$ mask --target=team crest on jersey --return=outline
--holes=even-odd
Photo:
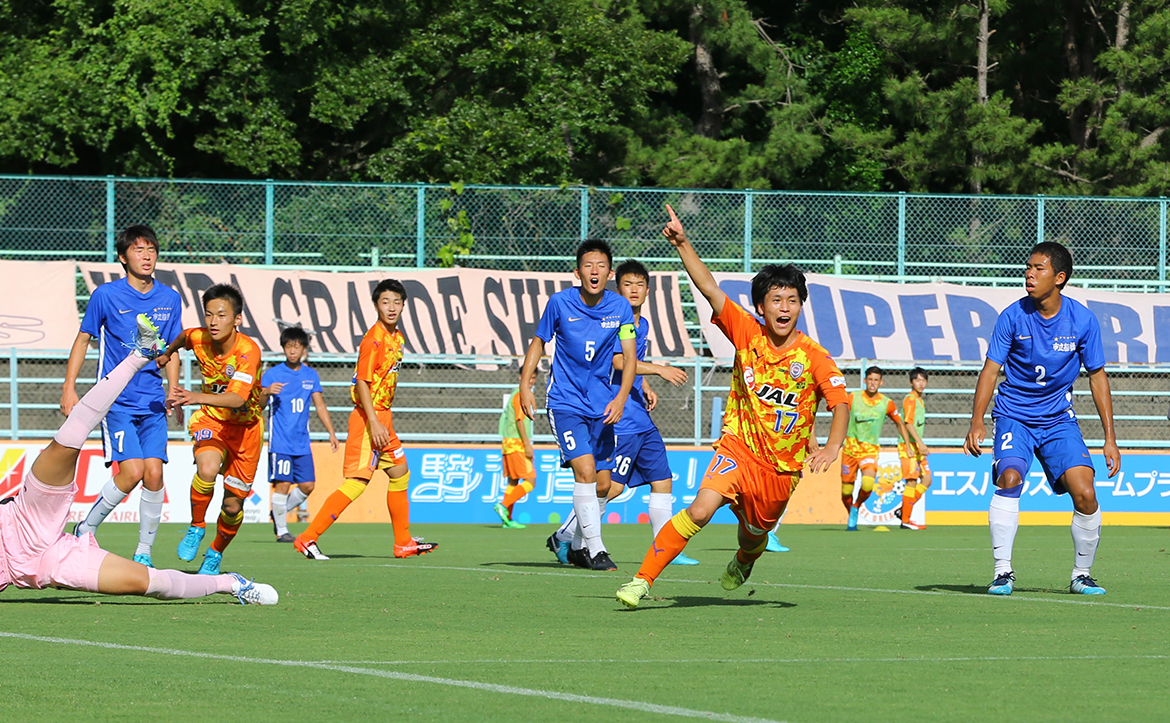
[[[225,367],[225,373],[228,378],[232,378],[235,372],[235,367],[230,364]]]
[[[804,365],[799,362],[793,362],[789,370],[790,377],[794,380],[799,379],[805,369]]]

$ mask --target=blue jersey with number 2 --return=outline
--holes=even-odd
[[[1091,372],[1102,368],[1105,364],[1099,321],[1081,302],[1062,296],[1060,311],[1050,319],[1042,318],[1030,298],[1026,297],[1006,308],[998,317],[986,357],[1004,368],[1005,380],[1000,383],[993,410],[993,417],[1005,417],[1033,426],[1049,426],[1075,417],[1072,405],[1072,388],[1082,367]]]
[[[602,418],[607,405],[614,398],[609,381],[613,351],[618,341],[620,327],[634,325],[632,308],[627,299],[607,289],[598,303],[592,307],[584,304],[579,287],[570,287],[551,296],[534,333],[546,343],[556,339],[547,392],[547,406],[551,409],[569,410],[587,418]]]

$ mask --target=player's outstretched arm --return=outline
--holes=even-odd
[[[832,420],[829,435],[825,445],[807,457],[805,461],[805,468],[814,473],[818,473],[828,470],[832,464],[836,461],[848,430],[849,416],[849,403],[841,402],[832,408]]]
[[[642,376],[658,376],[677,387],[687,380],[687,371],[667,365],[651,363],[643,361],[638,361],[636,367],[636,374]],[[613,360],[613,367],[620,371],[624,371],[624,357],[620,354],[615,354]]]
[[[245,404],[246,399],[238,393],[232,392],[226,392],[218,394],[211,394],[195,392],[176,386],[171,388],[168,400],[174,400],[168,403],[172,406],[195,406],[193,405],[220,407],[231,409],[239,408]]]
[[[85,354],[92,336],[88,333],[79,331],[71,349],[67,365],[60,403],[60,410],[67,417],[79,400],[75,385],[84,361]]]
[[[694,286],[707,300],[716,316],[721,314],[726,295],[719,287],[710,271],[700,258],[686,236],[685,231],[673,208],[667,203],[666,208],[670,216],[670,220],[662,232],[665,238],[675,247]]]
[[[320,392],[313,392],[311,398],[314,405],[317,416],[329,434],[329,440],[332,452],[336,452],[339,448],[339,444],[329,412],[322,393]]]
[[[532,385],[540,359],[544,353],[545,341],[538,336],[534,336],[527,351],[521,369],[519,384],[521,409],[529,419],[535,420],[535,396],[532,390]]]
[[[987,359],[978,379],[974,396],[973,409],[968,432],[963,447],[966,454],[975,457],[981,456],[982,451],[980,447],[986,435],[983,418],[992,397],[1001,365]]]
[[[1110,386],[1104,367],[1089,373],[1091,393],[1104,429],[1104,440],[1103,451],[1109,471],[1109,476],[1112,477],[1119,473],[1121,460],[1120,452],[1116,444]]]

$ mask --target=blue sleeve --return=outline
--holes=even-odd
[[[319,375],[316,371],[310,368],[309,370],[311,374],[313,386],[310,394],[317,393],[323,393],[323,389],[321,383]]]
[[[1086,310],[1081,316],[1081,331],[1078,335],[1080,342],[1078,352],[1085,369],[1092,372],[1104,367],[1106,362],[1101,338],[1100,323],[1094,314]]]
[[[263,373],[261,380],[261,386],[266,387],[270,386],[274,381],[274,373],[275,367]]]
[[[106,305],[104,300],[108,294],[103,290],[104,285],[95,288],[87,305],[79,330],[93,337],[99,337],[101,328],[105,320]]]
[[[173,307],[174,311],[171,313],[170,317],[162,330],[165,339],[169,342],[177,338],[181,333],[183,329],[181,316],[183,307],[182,302],[182,298],[179,294],[169,287],[167,287],[171,292]],[[156,279],[155,283],[162,283]]]
[[[549,299],[549,301],[538,323],[535,335],[546,343],[553,339],[558,323],[560,314],[560,297],[555,295]]]
[[[990,339],[986,358],[1002,366],[1006,363],[1011,345],[1014,326],[1014,318],[1010,311],[1015,307],[1009,307],[999,315]]]

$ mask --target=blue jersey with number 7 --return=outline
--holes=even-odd
[[[1091,372],[1101,369],[1105,363],[1099,323],[1095,315],[1081,303],[1068,297],[1062,297],[1060,311],[1050,319],[1042,318],[1030,297],[1026,297],[1009,306],[998,317],[986,357],[1004,368],[1005,379],[999,386],[992,413],[994,418],[1005,417],[1036,427],[1042,427],[1075,418],[1072,403],[1072,388],[1082,367]]]

